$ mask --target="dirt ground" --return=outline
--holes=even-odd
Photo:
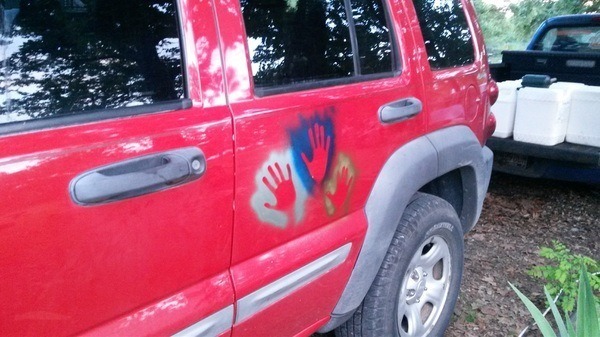
[[[520,301],[508,286],[508,282],[515,284],[522,292],[541,303],[543,288],[542,282],[527,275],[526,271],[539,264],[547,264],[546,260],[538,256],[539,246],[551,246],[552,240],[559,240],[574,252],[600,259],[600,189],[578,184],[523,178],[508,175],[494,174],[478,225],[465,237],[465,268],[460,295],[451,326],[446,332],[445,337],[483,336],[517,336],[530,323],[530,316]],[[538,336],[537,332],[533,330],[524,336]]]
[[[509,281],[537,303],[543,303],[543,285],[541,281],[527,275],[526,271],[539,264],[547,264],[546,260],[538,256],[540,246],[550,246],[553,240],[560,240],[574,253],[583,254],[600,260],[600,188],[571,183],[525,178],[501,174],[493,174],[489,190],[478,225],[465,238],[465,267],[460,295],[451,324],[444,337],[492,337],[519,336],[520,332],[532,322],[526,309],[509,287]],[[539,332],[534,328],[523,335],[528,337],[539,336]],[[332,337],[333,333],[315,336]]]

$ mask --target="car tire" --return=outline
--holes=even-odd
[[[381,267],[363,302],[351,318],[336,330],[336,336],[341,337],[360,336],[369,337],[400,336],[442,336],[450,321],[459,292],[463,266],[463,234],[460,221],[453,207],[443,199],[427,194],[419,193],[408,205],[401,219]]]

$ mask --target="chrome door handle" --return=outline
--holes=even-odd
[[[382,106],[379,110],[379,118],[382,123],[393,123],[402,121],[415,116],[422,111],[422,103],[418,98],[410,97],[393,102]]]
[[[204,155],[200,149],[191,147],[135,158],[92,170],[79,175],[70,182],[70,192],[72,200],[79,204],[86,205],[102,203],[125,199],[161,190],[197,179],[203,175],[206,169],[206,161]]]

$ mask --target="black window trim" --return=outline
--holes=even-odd
[[[395,21],[393,19],[390,11],[388,7],[388,0],[381,0],[383,5],[386,22],[388,29],[388,33],[392,50],[391,61],[392,59],[392,71],[398,75],[402,73],[402,56],[400,52],[400,45],[397,40],[396,37],[394,26]]]
[[[183,92],[184,96],[181,100],[186,100],[190,95],[188,84],[188,79],[186,63],[187,65],[186,48],[186,43],[185,39],[183,35],[184,27],[183,23],[185,19],[181,10],[180,11],[181,1],[183,0],[172,0],[174,5],[177,32],[179,37],[181,70],[183,86]]]
[[[362,72],[361,73],[360,58],[360,52],[358,44],[358,38],[356,30],[355,22],[353,16],[353,9],[351,5],[351,0],[343,0],[347,19],[353,58],[354,74],[350,77],[360,76]]]
[[[70,126],[112,119],[135,116],[139,115],[189,109],[193,105],[191,99],[186,98],[178,100],[160,102],[151,104],[119,108],[111,108],[78,112],[38,119],[33,119],[0,124],[0,136],[17,133]]]
[[[268,87],[254,87],[254,95],[260,98],[274,95],[285,94],[308,90],[344,85],[349,85],[369,81],[395,77],[400,75],[401,71],[396,71],[364,75],[358,75],[347,77],[334,79],[314,81],[299,82],[287,85]]]
[[[251,78],[255,96],[260,98],[274,95],[285,94],[302,91],[341,85],[346,85],[400,76],[403,71],[401,57],[399,50],[394,27],[390,14],[388,0],[381,0],[386,20],[386,25],[388,32],[391,49],[391,65],[392,71],[366,75],[362,75],[360,69],[360,57],[358,47],[358,43],[352,11],[351,0],[343,0],[347,17],[353,55],[354,74],[350,76],[332,79],[308,81],[282,85],[277,85],[261,87],[255,85],[253,75]]]
[[[33,119],[4,123],[0,123],[0,136],[58,128],[65,126],[70,126],[112,119],[164,112],[168,112],[188,109],[192,107],[193,103],[189,96],[189,86],[188,88],[185,48],[185,40],[183,37],[183,19],[182,14],[179,8],[181,0],[173,0],[178,38],[180,46],[181,67],[183,90],[184,97],[180,99],[126,107],[91,110],[74,111],[66,114],[37,119]]]

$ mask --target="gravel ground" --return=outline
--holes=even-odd
[[[508,175],[494,174],[478,225],[465,237],[465,268],[460,296],[451,327],[446,332],[445,337],[479,336],[516,336],[530,323],[530,316],[520,301],[508,286],[508,282],[515,284],[522,292],[540,303],[543,296],[543,283],[527,275],[526,271],[539,264],[547,264],[546,260],[538,256],[539,246],[550,246],[553,240],[560,240],[573,252],[600,259],[600,189],[578,184],[523,178]],[[525,336],[536,336],[540,334],[534,330]]]

